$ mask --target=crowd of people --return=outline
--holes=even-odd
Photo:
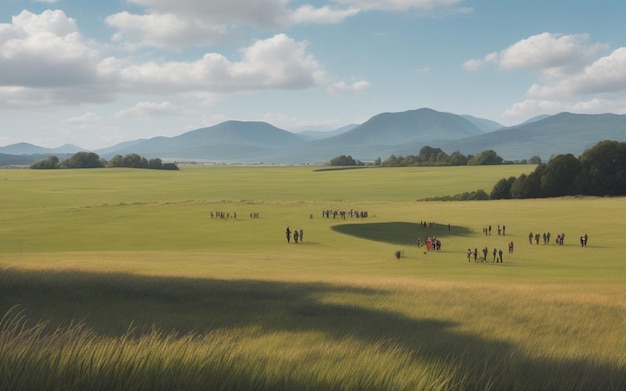
[[[424,243],[419,237],[417,240],[417,246],[420,247],[425,246],[427,251],[437,251],[441,250],[441,241],[435,236],[431,236],[433,237],[428,237]]]
[[[358,210],[350,209],[349,211],[343,210],[332,210],[328,209],[322,211],[322,217],[328,219],[332,218],[333,219],[339,218],[344,220],[348,217],[353,218],[368,218],[368,212],[364,210]]]
[[[216,211],[211,211],[210,214],[211,219],[215,218],[220,219],[229,219],[231,218],[231,214],[230,212]],[[237,219],[237,214],[238,213],[234,212],[232,214],[232,218]]]

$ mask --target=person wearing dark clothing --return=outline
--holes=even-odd
[[[497,250],[495,247],[493,250],[493,262],[497,261],[496,260],[497,254]]]
[[[294,231],[293,235],[295,244],[297,244],[298,243],[298,239],[299,235],[298,230],[294,230]]]
[[[303,241],[303,229],[300,229],[299,232],[299,236],[301,244]]]
[[[291,231],[289,227],[287,227],[286,230],[286,238],[288,243],[290,243],[291,235]]]
[[[499,263],[502,263],[503,261],[503,252],[501,248],[498,252],[499,258]]]
[[[473,252],[474,260],[476,263],[477,261],[478,251],[476,247]]]

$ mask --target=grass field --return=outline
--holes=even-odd
[[[581,198],[456,202],[424,202],[419,199],[483,189],[489,192],[498,179],[533,171],[533,166],[410,168],[315,171],[315,167],[218,167],[184,167],[178,172],[122,169],[74,170],[0,170],[0,317],[0,386],[1,390],[112,389],[162,390],[179,389],[332,390],[505,389],[626,390],[626,220],[626,198]],[[368,211],[367,218],[322,218],[322,210]],[[435,235],[443,242],[440,252],[425,252],[415,241]],[[488,262],[467,262],[466,250],[489,248]],[[528,244],[528,232],[552,232],[551,244]],[[296,245],[285,240],[285,226],[304,230],[304,241]],[[491,263],[493,248],[504,250],[504,263]],[[567,234],[563,247],[553,243],[558,232]],[[581,234],[589,234],[589,246],[582,249],[578,240]],[[496,234],[498,225],[506,225],[506,236]],[[228,213],[229,218],[216,218],[215,212]],[[515,245],[512,255],[506,248],[511,240]],[[492,235],[481,233],[491,224]]]

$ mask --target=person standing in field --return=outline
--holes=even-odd
[[[470,261],[472,252],[470,248],[468,248],[467,253],[467,259],[469,263]]]
[[[299,236],[301,244],[303,241],[303,229],[300,229],[299,232]]]
[[[502,263],[503,261],[503,253],[502,249],[499,249],[498,253],[499,257],[499,263]]]
[[[529,241],[529,245],[530,243],[532,246],[533,234],[531,231],[528,236]]]
[[[488,249],[489,248],[485,247],[483,249],[483,262],[486,262],[487,260]]]
[[[495,262],[497,257],[497,250],[495,247],[493,250],[493,261],[491,262]]]
[[[474,257],[474,261],[477,262],[478,251],[477,248],[475,248],[473,253]]]
[[[294,243],[296,244],[298,243],[298,239],[299,235],[298,230],[296,229],[293,234],[294,238]]]
[[[290,243],[291,235],[291,231],[289,227],[290,226],[287,226],[286,231],[286,238],[288,243]]]

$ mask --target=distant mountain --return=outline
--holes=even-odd
[[[363,161],[373,161],[378,157],[385,158],[394,153],[399,147],[408,144],[436,145],[443,142],[483,134],[483,131],[470,121],[456,114],[440,112],[426,108],[396,113],[386,113],[378,114],[362,124],[349,131],[336,136],[311,142],[299,147],[277,154],[276,159],[290,161],[313,162],[327,161],[336,156],[344,154]]]
[[[497,123],[497,122],[481,118],[479,118],[469,115],[460,115],[464,118],[471,122],[485,133],[493,131],[500,129],[504,127],[504,125]]]
[[[565,113],[549,116],[539,116],[516,126],[504,127],[495,122],[470,116],[441,112],[426,108],[396,113],[382,113],[374,116],[362,124],[339,129],[326,137],[311,140],[322,135],[292,133],[264,122],[227,121],[214,126],[193,130],[174,137],[160,137],[130,141],[95,151],[107,160],[117,154],[124,155],[135,153],[147,158],[224,162],[293,164],[304,163],[324,163],[339,155],[351,155],[355,160],[372,161],[379,157],[384,160],[393,154],[398,156],[417,155],[422,147],[429,146],[441,149],[448,153],[458,151],[466,155],[479,153],[490,148],[507,160],[523,160],[536,155],[546,162],[554,154],[571,153],[577,156],[600,141],[605,140],[626,141],[626,115],[605,114],[593,115]],[[63,156],[57,151],[79,152],[79,147],[68,145],[56,149],[42,148],[25,142],[0,148],[0,165],[28,164],[54,154],[63,160]]]
[[[478,136],[443,143],[438,146],[447,152],[460,151],[465,154],[475,154],[488,149],[492,149],[505,159],[514,160],[528,159],[533,156],[539,156],[546,162],[552,155],[570,153],[577,156],[600,141],[605,140],[626,141],[626,115],[606,114],[591,115],[585,114],[574,114],[565,112],[533,121],[528,121],[520,125],[505,128]]]
[[[266,156],[276,150],[304,144],[306,141],[300,136],[278,128],[264,122],[227,121],[210,127],[190,131],[175,137],[157,137],[125,145],[117,149],[109,148],[104,156],[108,158],[115,154],[125,155],[131,153],[136,153],[147,158],[157,157],[167,159],[194,159],[245,162],[257,162],[261,157]]]
[[[0,153],[8,154],[13,155],[33,155],[38,154],[42,155],[49,154],[70,154],[75,153],[81,151],[87,151],[84,149],[70,144],[66,144],[60,147],[54,148],[46,148],[23,142],[21,143],[13,144],[8,146],[0,147]]]
[[[344,126],[334,130],[328,131],[303,131],[296,134],[300,136],[304,139],[308,141],[318,140],[335,136],[344,133],[353,129],[360,125],[356,124],[350,124],[345,126]]]

